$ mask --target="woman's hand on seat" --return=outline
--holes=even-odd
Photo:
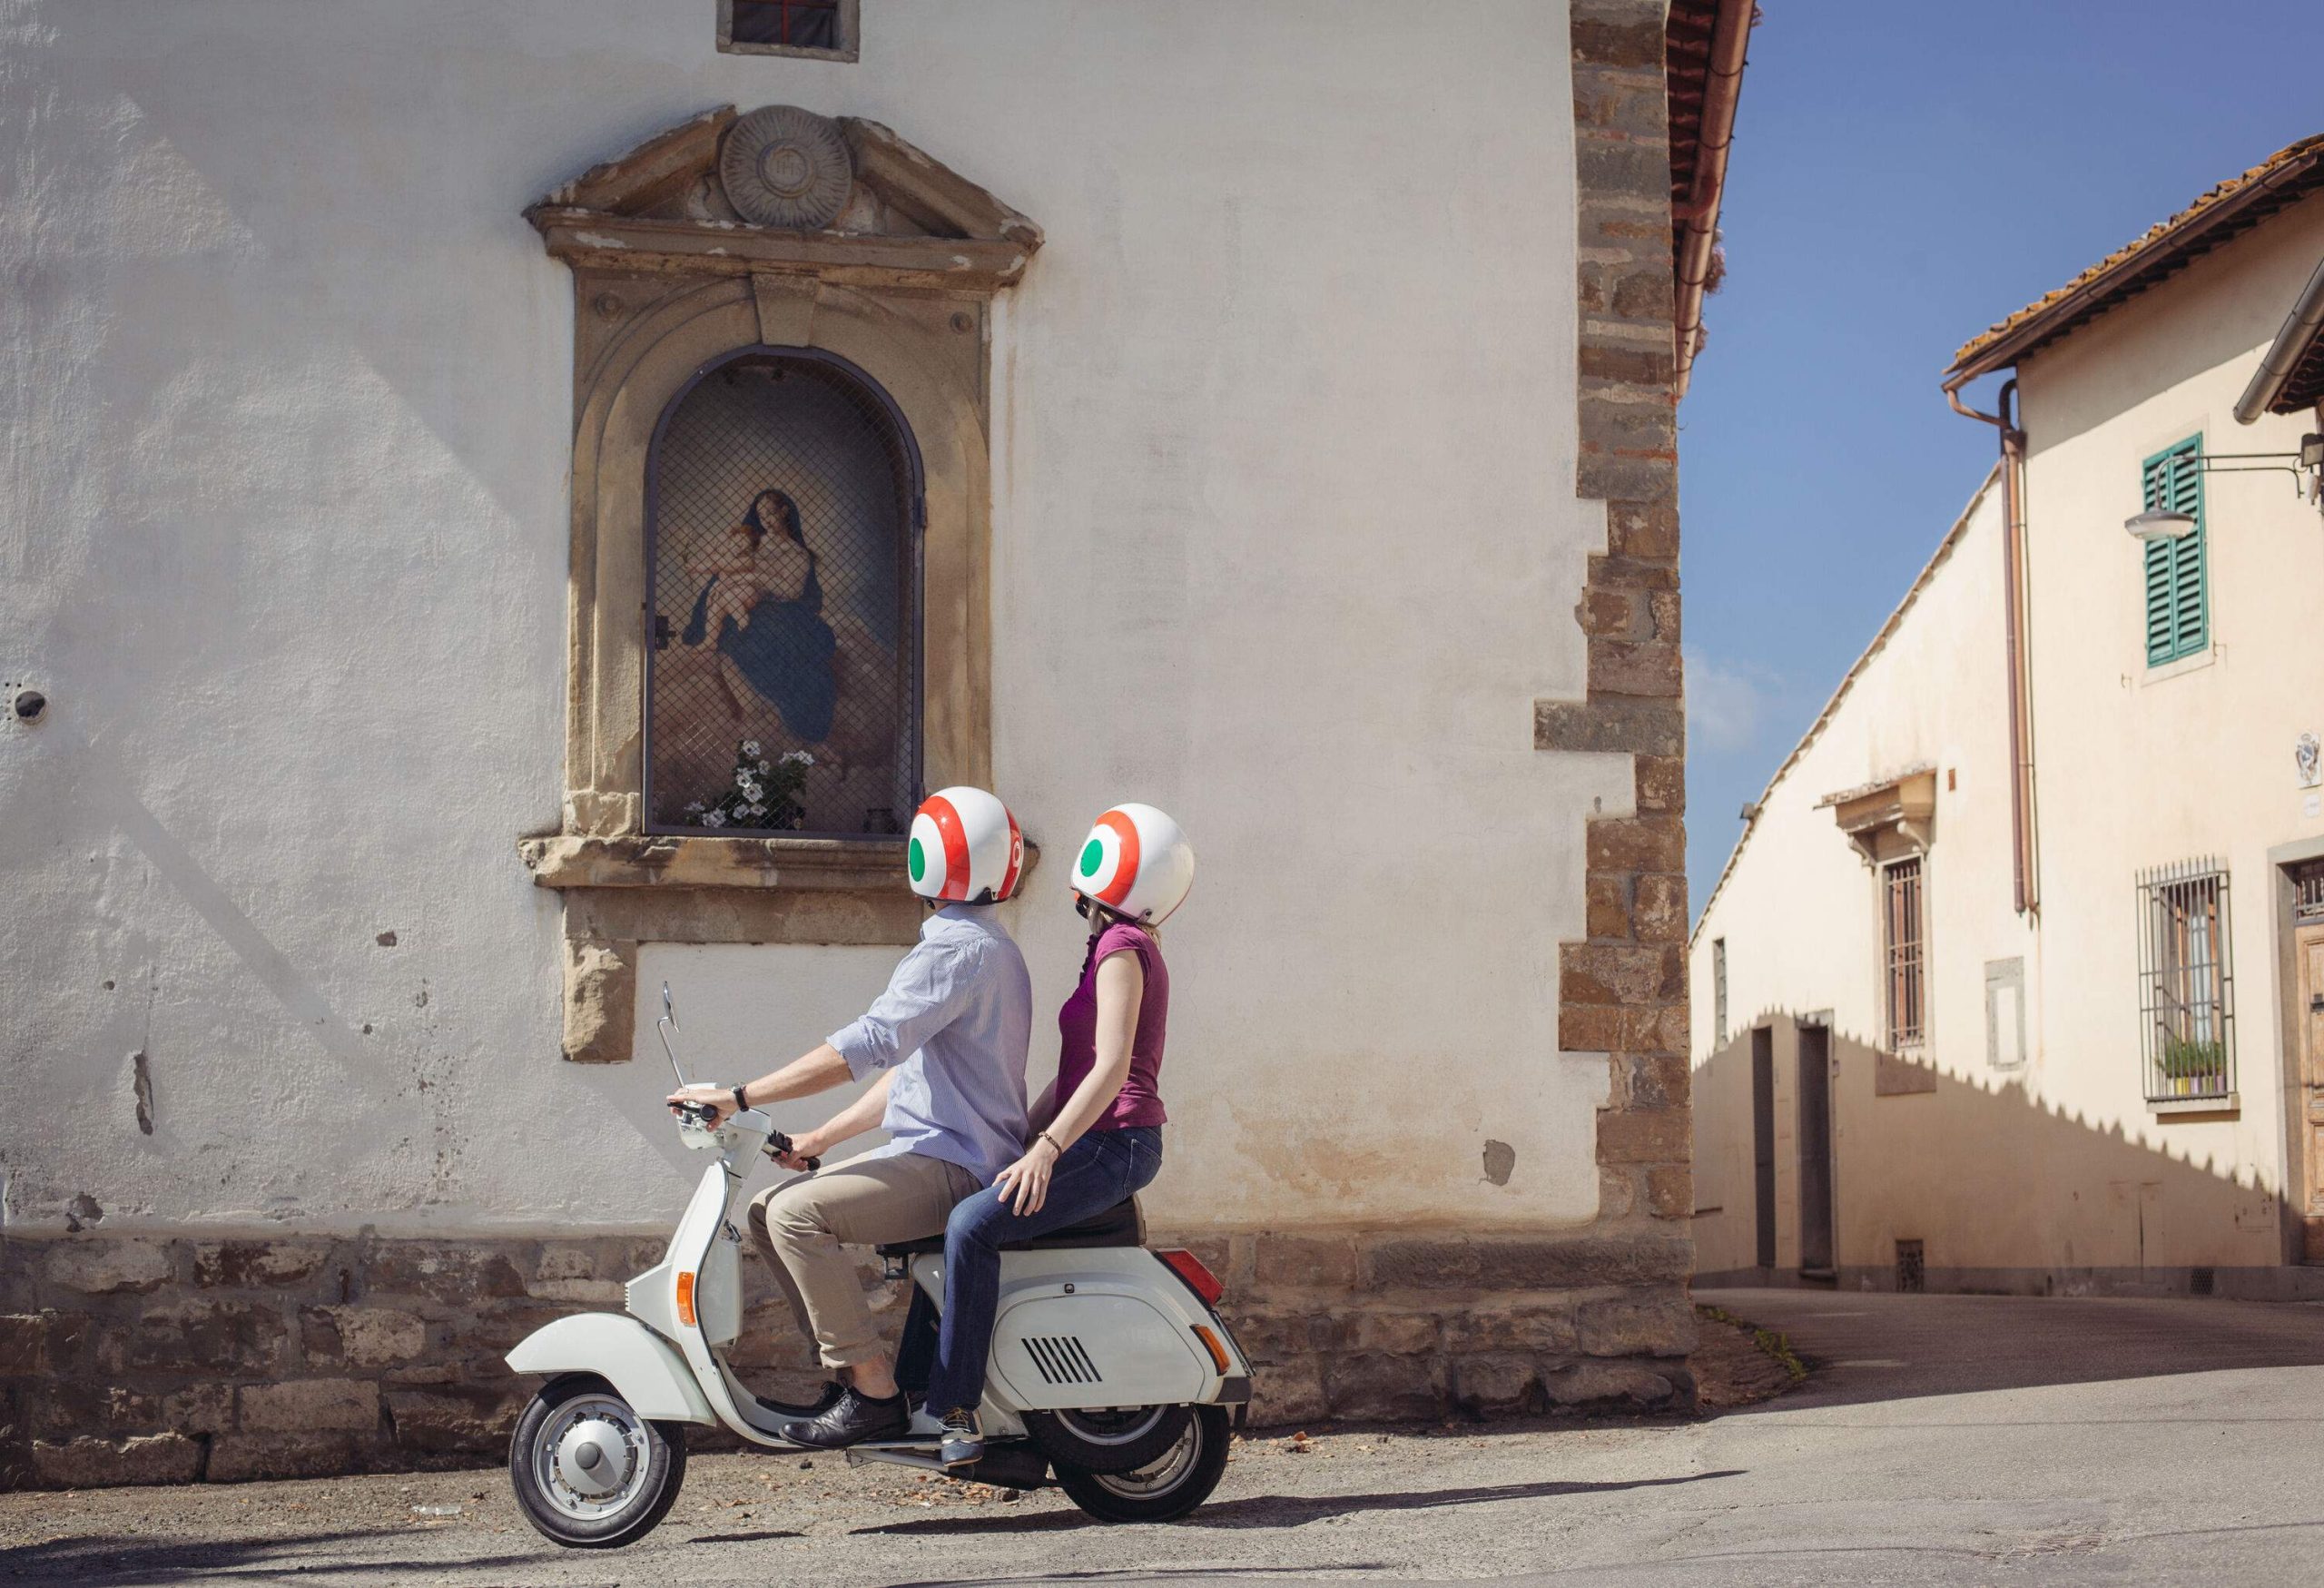
[[[1003,1188],[1001,1202],[1021,1216],[1037,1212],[1044,1205],[1053,1167],[1059,1153],[1046,1135],[1038,1138],[1019,1159],[1001,1169],[994,1183]]]

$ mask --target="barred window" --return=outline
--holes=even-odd
[[[717,48],[723,53],[783,54],[846,61],[857,60],[859,49],[859,0],[720,0]]]
[[[918,799],[920,474],[917,452],[900,414],[870,379],[838,359],[804,350],[754,349],[711,367],[672,401],[653,446],[648,477],[649,654],[645,709],[647,831],[849,835],[900,833]]]
[[[2151,1102],[2183,1098],[2224,1098],[2235,1090],[2231,959],[2228,909],[2229,880],[2225,866],[2211,858],[2147,872],[2138,879],[2142,922],[2141,977],[2142,1019],[2146,1094]]]
[[[1918,1049],[1924,1041],[1925,1001],[1923,865],[1916,856],[1887,863],[1883,868],[1886,1046],[1892,1053]]]

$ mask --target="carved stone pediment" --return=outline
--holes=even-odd
[[[1013,283],[1043,240],[1039,227],[1009,206],[877,123],[849,117],[827,118],[791,106],[768,106],[744,113],[727,104],[674,126],[556,189],[525,212],[553,254],[577,267],[704,274],[797,273],[848,284],[930,287],[990,292]]]

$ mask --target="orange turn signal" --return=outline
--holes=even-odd
[[[676,1308],[680,1323],[692,1327],[697,1323],[694,1302],[695,1273],[683,1270],[676,1277]]]
[[[1194,1325],[1192,1330],[1206,1349],[1218,1373],[1224,1376],[1230,1372],[1230,1359],[1223,1345],[1210,1329],[1203,1326]]]

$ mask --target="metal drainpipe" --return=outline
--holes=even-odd
[[[2016,380],[2005,381],[1999,393],[2000,414],[1987,414],[1964,405],[1955,388],[1945,387],[1947,401],[1956,413],[1995,426],[1999,435],[2004,501],[2004,607],[2009,736],[2012,769],[2011,789],[2014,902],[2017,913],[2038,912],[2038,892],[2032,855],[2034,764],[2031,747],[2024,650],[2024,616],[2023,607],[2023,476],[2025,434],[2015,423]]]

